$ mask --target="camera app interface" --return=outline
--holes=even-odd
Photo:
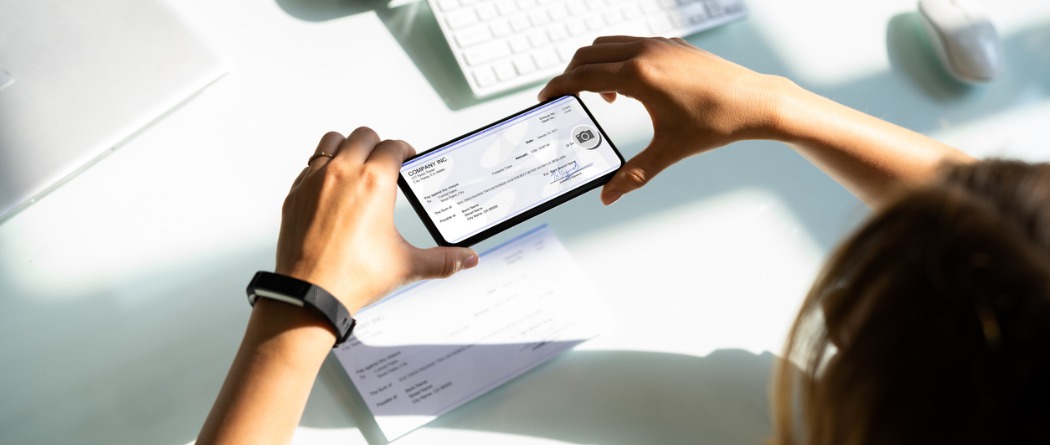
[[[434,150],[403,164],[401,174],[447,242],[456,243],[613,171],[620,167],[620,160],[609,143],[604,141],[596,125],[574,96],[565,96],[552,102],[460,140]]]

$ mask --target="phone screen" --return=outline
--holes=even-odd
[[[606,182],[623,163],[623,158],[577,96],[567,95],[540,104],[417,155],[404,162],[400,172],[399,185],[437,242],[442,245],[471,245],[545,211]]]

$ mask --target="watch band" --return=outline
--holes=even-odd
[[[337,333],[337,339],[334,346],[340,345],[349,338],[356,323],[345,306],[331,294],[320,287],[305,281],[283,275],[269,272],[258,271],[249,284],[246,290],[249,302],[253,306],[259,297],[273,299],[301,307],[308,307],[319,313],[330,323]]]

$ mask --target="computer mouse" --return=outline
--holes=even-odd
[[[949,73],[961,81],[968,83],[985,83],[995,78],[1003,67],[1001,43],[997,31],[987,16],[973,0],[919,0],[919,10],[936,52]]]

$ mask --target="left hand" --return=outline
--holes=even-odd
[[[295,181],[285,201],[277,251],[276,272],[309,282],[330,292],[353,313],[379,299],[400,285],[420,279],[448,277],[460,270],[472,267],[478,263],[478,255],[469,248],[438,247],[422,250],[406,242],[394,226],[393,217],[399,171],[403,161],[414,154],[414,149],[404,141],[379,139],[378,134],[366,127],[360,127],[346,137],[332,131],[323,136],[315,152],[333,155],[316,157]]]

